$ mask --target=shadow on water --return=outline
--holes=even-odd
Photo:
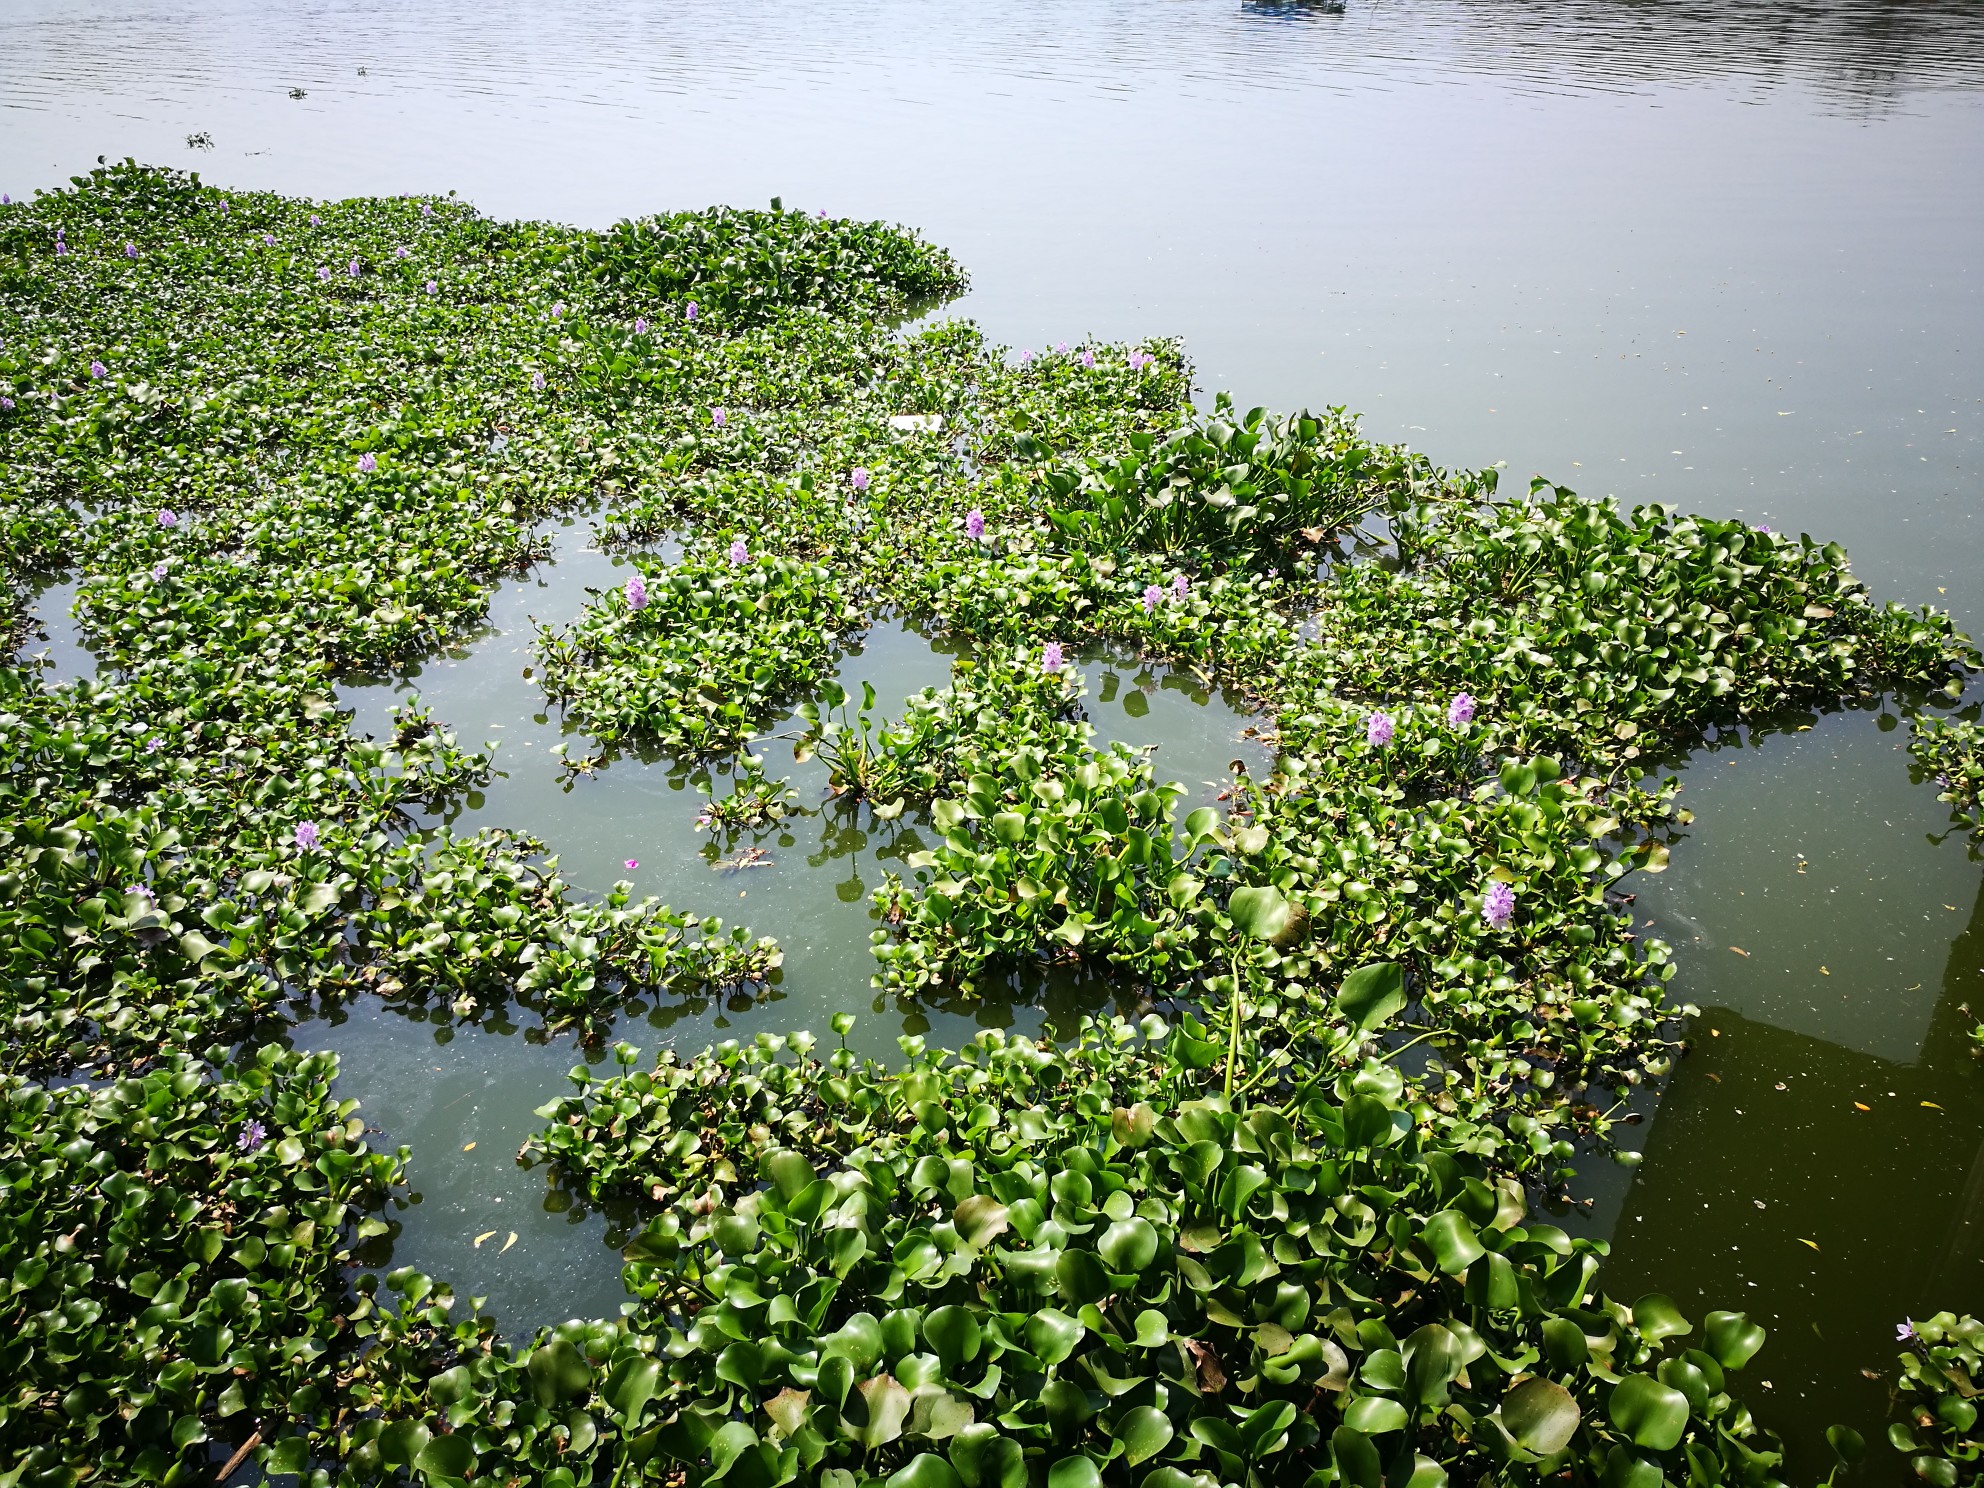
[[[1077,968],[1020,968],[1000,990],[966,1000],[933,995],[887,1003],[871,990],[870,932],[881,923],[869,895],[935,837],[919,811],[881,822],[864,803],[833,796],[823,762],[792,758],[802,722],[790,712],[749,744],[768,776],[788,778],[798,799],[791,815],[714,841],[694,823],[709,792],[724,793],[731,760],[688,765],[632,749],[603,749],[569,727],[528,676],[535,623],[569,624],[595,596],[625,581],[627,560],[594,547],[590,521],[567,517],[545,525],[550,557],[497,587],[482,628],[391,676],[350,679],[339,691],[356,733],[389,734],[392,706],[416,696],[467,745],[496,739],[499,769],[488,785],[422,825],[465,833],[495,825],[540,838],[568,881],[596,893],[623,879],[695,916],[717,914],[779,939],[786,962],[761,995],[632,1002],[608,1035],[642,1047],[644,1064],[662,1042],[691,1053],[713,1038],[825,1024],[834,1011],[863,1011],[848,1044],[861,1054],[895,1060],[897,1035],[921,1032],[952,1045],[987,1027],[1032,1035],[1070,1032],[1083,1014],[1141,1007],[1141,992]],[[382,1266],[411,1264],[484,1297],[509,1335],[577,1315],[612,1315],[625,1296],[618,1278],[621,1232],[606,1215],[515,1160],[520,1143],[541,1124],[534,1108],[568,1091],[575,1061],[610,1070],[610,1056],[519,1023],[530,1015],[507,1009],[466,1022],[436,1010],[366,999],[295,1026],[292,1041],[341,1054],[340,1094],[357,1098],[380,1143],[412,1148],[411,1199],[389,1216],[397,1228],[368,1259]],[[1154,749],[1158,775],[1184,785],[1181,811],[1217,799],[1234,763],[1260,770],[1271,754],[1251,736],[1242,704],[1191,674],[1097,648],[1079,657],[1097,743]],[[948,684],[959,644],[895,620],[875,624],[840,658],[835,677],[852,695],[873,684],[880,713],[892,717],[915,692]]]
[[[1594,1164],[1577,1186],[1596,1200],[1593,1222],[1615,1245],[1604,1284],[1625,1301],[1651,1290],[1672,1295],[1697,1324],[1710,1307],[1745,1309],[1772,1337],[1746,1374],[1759,1420],[1782,1433],[1794,1453],[1790,1478],[1822,1476],[1823,1428],[1844,1421],[1868,1438],[1874,1476],[1902,1471],[1885,1444],[1886,1387],[1865,1375],[1891,1367],[1898,1322],[1942,1310],[1975,1310],[1984,1291],[1984,1088],[1967,1035],[1984,1009],[1984,878],[1931,786],[1909,783],[1906,725],[1880,705],[1815,718],[1808,729],[1763,739],[1733,736],[1697,753],[1684,773],[1684,800],[1697,815],[1665,876],[1629,879],[1645,929],[1674,943],[1680,968],[1670,996],[1703,1008],[1652,1119],[1637,1131],[1645,1159],[1635,1172]]]

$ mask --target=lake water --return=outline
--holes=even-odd
[[[1879,596],[1948,605],[1968,627],[1984,619],[1984,8],[1973,3],[1302,3],[1302,0],[1011,0],[1001,5],[13,0],[0,12],[0,190],[51,185],[97,159],[130,156],[199,168],[211,181],[327,196],[452,188],[493,213],[603,223],[667,207],[765,200],[908,222],[953,250],[975,287],[953,311],[1015,346],[1094,335],[1185,337],[1207,390],[1231,388],[1242,405],[1349,404],[1384,438],[1625,500],[1660,500],[1838,538]],[[1900,706],[1887,703],[1718,740],[1683,772],[1696,817],[1671,870],[1637,888],[1652,929],[1680,951],[1678,993],[1704,1007],[1694,1048],[1637,1137],[1644,1165],[1588,1175],[1589,1225],[1616,1243],[1607,1285],[1669,1291],[1697,1316],[1704,1305],[1744,1305],[1774,1333],[1751,1378],[1761,1416],[1793,1439],[1795,1473],[1824,1471],[1818,1431],[1833,1419],[1877,1437],[1885,1391],[1859,1371],[1886,1368],[1895,1322],[1941,1308],[1984,1310],[1984,1074],[1969,1056],[1967,1006],[1984,1011],[1984,878],[1930,788],[1910,783]],[[832,813],[801,818],[733,888],[680,835],[700,798],[685,777],[617,760],[567,793],[510,646],[613,566],[571,539],[556,568],[503,589],[491,633],[409,679],[479,743],[496,721],[507,777],[476,816],[545,835],[580,882],[637,856],[636,885],[791,940],[782,1000],[627,1035],[696,1042],[722,1018],[740,1029],[819,1021],[841,987],[884,1049],[905,1022],[953,1038],[984,1013],[868,1006],[857,932],[891,835]],[[541,1175],[519,1174],[520,1091],[558,1085],[570,1048],[358,1010],[343,1025],[310,1029],[350,1054],[370,1118],[417,1146],[415,1206],[397,1254],[489,1295],[509,1322],[612,1307],[608,1220],[547,1208]],[[1100,663],[1089,668],[1097,722],[1219,764],[1236,720],[1186,691],[1120,671],[1113,698],[1148,701],[1144,720],[1104,696]],[[911,631],[882,626],[843,676],[896,692],[943,680],[944,657]],[[350,695],[363,720],[383,716],[385,690]]]

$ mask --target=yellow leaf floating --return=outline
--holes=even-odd
[[[1933,1109],[1939,1111],[1943,1109],[1939,1104],[1932,1101],[1925,1100],[1920,1103],[1923,1108]]]
[[[1815,1253],[1821,1249],[1816,1243],[1810,1240],[1800,1237],[1800,1243],[1805,1245],[1812,1249]]]
[[[484,1242],[499,1232],[492,1230],[479,1234],[474,1237],[473,1244],[475,1248],[479,1248]]]
[[[463,1146],[462,1150],[465,1152],[472,1151],[477,1146],[477,1142],[471,1141]]]
[[[1748,958],[1751,953],[1741,947],[1731,946],[1729,949],[1736,954]]]
[[[505,1253],[516,1244],[518,1237],[516,1232],[510,1231],[504,1245],[499,1251],[499,1255]]]
[[[1858,1111],[1867,1112],[1871,1110],[1871,1106],[1858,1101],[1852,1103]]]

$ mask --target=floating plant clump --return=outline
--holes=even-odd
[[[1350,416],[1195,406],[1182,349],[1166,340],[1009,354],[962,320],[897,328],[907,310],[962,291],[961,268],[908,230],[781,210],[672,213],[598,231],[488,220],[452,198],[311,203],[124,163],[0,212],[0,1029],[1,1479],[24,1486],[195,1481],[234,1461],[309,1481],[961,1488],[1431,1488],[1462,1482],[1771,1484],[1783,1459],[1736,1389],[1765,1337],[1745,1315],[1604,1294],[1601,1247],[1530,1218],[1607,1139],[1622,1093],[1665,1074],[1681,1035],[1670,948],[1634,933],[1617,881],[1665,867],[1675,790],[1648,772],[1716,728],[1885,686],[1957,691],[1978,657],[1942,614],[1873,603],[1836,546],[1655,506],[1626,510],[1539,481],[1523,494],[1366,438]],[[741,750],[792,709],[836,793],[924,834],[874,896],[875,987],[903,1001],[974,998],[1027,966],[1085,967],[1138,1006],[1058,1044],[988,1033],[952,1050],[908,1036],[894,1068],[794,1033],[622,1065],[547,1106],[526,1155],[632,1214],[625,1313],[502,1343],[480,1305],[412,1268],[371,1272],[409,1155],[373,1153],[327,1056],[287,1047],[301,1014],[359,996],[520,1013],[592,1040],[632,1001],[753,993],[782,960],[772,941],[618,886],[583,896],[529,837],[423,829],[426,810],[480,788],[492,762],[415,706],[382,741],[355,737],[334,687],[468,632],[500,579],[542,557],[541,521],[584,506],[636,570],[537,639],[526,676],[606,749],[739,763],[701,822],[753,867],[735,834],[782,817],[793,793]],[[1075,658],[1102,645],[1246,694],[1274,756],[1195,810],[1144,752],[1096,741]],[[1975,1478],[1969,1393],[1977,1325],[1944,1317],[1919,1326],[1909,1398],[1936,1405],[1909,1437],[1933,1483]],[[832,679],[836,648],[891,616],[956,638],[954,675],[888,719]],[[32,659],[29,591],[67,572],[99,674],[58,683]],[[1977,774],[1957,732],[1922,740],[1923,762],[1974,810]]]

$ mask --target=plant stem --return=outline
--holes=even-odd
[[[1229,1101],[1232,1097],[1239,1053],[1241,1013],[1241,983],[1239,971],[1239,954],[1237,944],[1233,949],[1231,959],[1233,978],[1229,1018],[1229,1053],[1226,1070],[1224,1094]]]

